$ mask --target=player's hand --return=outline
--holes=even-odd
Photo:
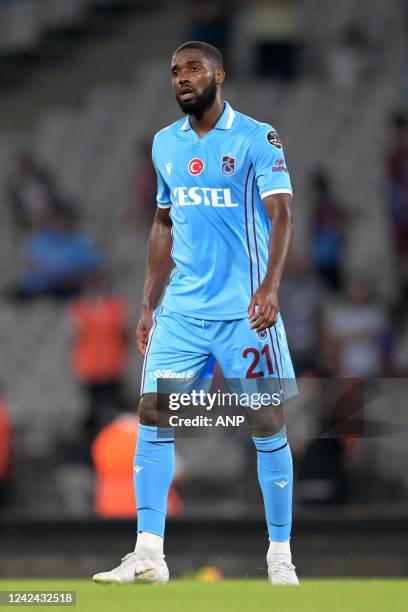
[[[252,297],[248,309],[248,317],[251,324],[251,328],[259,332],[268,329],[276,323],[279,311],[279,306],[277,288],[272,288],[262,283]]]
[[[144,356],[146,352],[150,331],[153,323],[153,310],[142,308],[140,318],[137,327],[136,333],[137,347],[142,356]]]

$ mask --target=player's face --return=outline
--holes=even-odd
[[[223,81],[223,71],[215,67],[212,61],[205,56],[199,49],[186,49],[176,54],[173,58],[171,69],[172,84],[176,94],[176,98],[183,112],[192,115],[199,116],[213,104],[217,94],[217,86]]]

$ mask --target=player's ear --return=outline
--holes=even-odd
[[[217,85],[218,85],[222,84],[225,78],[225,72],[223,68],[217,66],[215,76],[215,81]]]

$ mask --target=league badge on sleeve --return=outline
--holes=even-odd
[[[230,156],[223,156],[221,169],[223,174],[229,176],[234,174],[235,170],[235,158]]]
[[[282,149],[282,145],[279,137],[277,131],[273,130],[267,133],[266,137],[269,143],[278,149]]]

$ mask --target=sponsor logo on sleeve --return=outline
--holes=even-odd
[[[280,150],[281,148],[282,150],[282,145],[279,137],[277,131],[273,130],[267,133],[266,137],[268,142],[276,148]]]
[[[199,158],[194,158],[189,162],[188,166],[188,170],[190,174],[194,176],[198,175],[203,171],[204,167],[204,162]]]
[[[274,166],[272,168],[272,172],[285,172],[287,173],[288,171],[283,158],[278,158],[275,162]]]

